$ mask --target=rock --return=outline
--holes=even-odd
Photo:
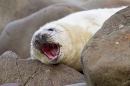
[[[21,59],[18,55],[11,51],[8,51],[1,55],[0,60],[0,84],[5,84],[2,86],[11,86],[10,82],[11,83],[15,83],[16,86],[17,86],[16,83],[19,83],[19,85],[26,86],[61,86],[69,84],[85,82],[84,77],[82,74],[73,69],[66,66],[62,64],[54,65],[46,65],[40,62],[41,61],[33,60],[29,60]],[[5,83],[10,83],[6,85]]]
[[[70,4],[55,4],[57,5],[52,5],[37,12],[29,16],[22,19],[17,20],[8,24],[7,24],[0,37],[0,55],[6,51],[10,50],[17,53],[20,57],[26,58],[30,57],[30,44],[32,36],[36,30],[38,30],[40,27],[41,26],[47,23],[48,22],[52,22],[50,21],[56,20],[65,16],[72,13],[83,10],[83,9],[77,6]]]
[[[130,7],[127,8],[122,10],[118,12],[111,17],[104,23],[102,27],[86,44],[81,56],[82,56],[82,59],[83,69],[87,83],[89,83],[88,86],[130,86],[130,46]]]

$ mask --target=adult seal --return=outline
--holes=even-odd
[[[81,55],[81,53],[87,41],[100,29],[104,22],[106,20],[112,15],[118,11],[126,7],[120,7],[120,8],[102,9],[96,9],[87,11],[83,11],[72,14],[56,21],[51,22],[46,24],[40,28],[40,29],[35,32],[32,38],[30,46],[31,51],[31,58],[33,59],[37,59],[46,64],[53,64],[62,63],[79,71],[81,71],[82,70],[80,57]]]

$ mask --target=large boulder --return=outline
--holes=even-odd
[[[86,44],[82,53],[82,59],[83,69],[86,79],[87,83],[89,83],[89,85],[87,86],[130,86],[130,7],[127,8],[120,11],[115,14],[104,23],[102,27]]]
[[[4,53],[6,51],[10,50],[16,53],[21,57],[27,58],[30,57],[30,45],[31,39],[35,31],[39,29],[40,27],[48,22],[50,22],[61,18],[65,16],[75,12],[85,10],[77,6],[70,4],[54,4],[56,5],[52,5],[41,10],[29,16],[15,21],[8,24],[7,24],[5,28],[1,34],[0,39],[0,54]]]
[[[0,85],[5,86],[38,86],[61,86],[69,84],[85,82],[84,76],[80,73],[73,69],[66,66],[62,64],[52,65],[46,65],[40,62],[41,61],[32,60],[28,60],[22,59],[15,53],[11,51],[8,51],[6,52],[0,56]],[[7,84],[8,83],[10,84]],[[5,85],[2,85],[3,84]]]

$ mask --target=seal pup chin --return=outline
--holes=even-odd
[[[75,69],[79,71],[81,71],[82,70],[80,58],[81,53],[86,43],[101,27],[105,21],[106,20],[112,15],[118,11],[126,7],[122,7],[120,8],[102,9],[98,9],[86,11],[83,11],[71,14],[59,20],[48,23],[35,32],[32,38],[30,46],[31,54],[31,58],[33,59],[37,59],[46,64],[55,64],[62,63]]]

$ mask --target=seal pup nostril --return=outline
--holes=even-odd
[[[36,39],[32,40],[33,44],[34,47],[38,49],[40,49],[41,48],[43,44],[48,43],[47,38],[48,40],[48,35],[46,34],[41,35],[43,34],[37,34],[36,36],[35,34],[35,38]]]

